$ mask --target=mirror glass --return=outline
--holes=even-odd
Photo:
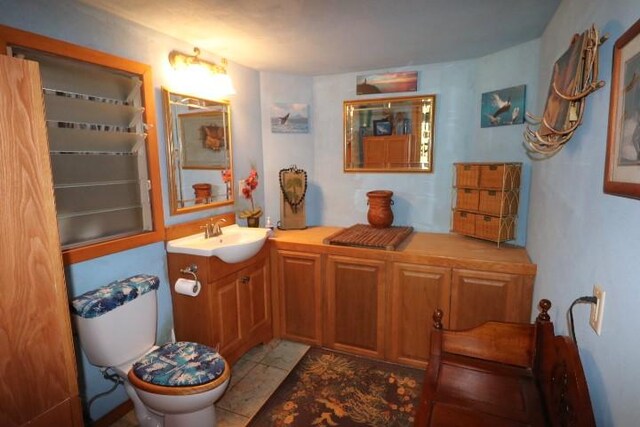
[[[215,101],[171,92],[162,88],[165,113],[165,125],[167,136],[167,156],[170,187],[170,202],[172,214],[186,213],[233,203],[232,147],[230,129],[230,103],[223,101]]]
[[[344,102],[344,172],[431,172],[433,165],[434,126],[435,106],[435,95],[351,100]]]

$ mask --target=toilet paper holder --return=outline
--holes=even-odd
[[[180,269],[180,273],[185,274],[190,274],[196,282],[200,282],[197,276],[198,267],[196,264],[192,264],[182,269]]]

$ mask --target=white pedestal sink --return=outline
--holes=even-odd
[[[221,228],[222,232],[220,236],[205,238],[204,233],[200,233],[169,241],[166,246],[167,253],[177,253],[188,254],[207,257],[216,256],[226,263],[237,263],[249,259],[258,253],[264,244],[271,232],[269,228],[255,228],[241,227],[236,224]]]

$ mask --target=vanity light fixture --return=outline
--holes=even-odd
[[[180,83],[186,85],[196,88],[199,92],[206,91],[208,96],[214,99],[221,98],[225,98],[236,93],[226,69],[227,61],[223,58],[220,65],[204,60],[199,57],[200,53],[200,48],[194,47],[194,55],[185,54],[174,50],[169,53],[169,63],[179,76]]]

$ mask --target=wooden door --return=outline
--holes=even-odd
[[[487,321],[530,322],[532,282],[519,275],[490,272],[454,269],[452,278],[450,328],[455,330],[475,327]]]
[[[218,346],[220,354],[226,357],[234,352],[238,347],[242,345],[245,338],[242,327],[241,312],[241,283],[236,274],[233,274],[213,283],[214,296],[213,308],[214,326],[216,333]]]
[[[36,426],[55,425],[82,426],[82,414],[78,394],[77,377],[66,286],[63,269],[57,225],[39,71],[36,63],[0,55],[0,195],[0,234],[2,241],[0,262],[0,425],[8,427],[30,424]]]
[[[377,358],[384,358],[385,292],[385,263],[380,261],[329,255],[327,259],[326,294],[326,307],[327,311],[325,335],[325,343],[328,347],[349,352]]]
[[[309,344],[318,346],[322,344],[322,330],[321,265],[321,256],[316,254],[279,250],[277,254],[278,286],[279,315],[280,331],[282,337]]]
[[[433,321],[432,316],[436,308],[443,309],[445,316],[443,325],[448,326],[451,283],[451,270],[446,268],[404,263],[394,263],[390,302],[390,316],[387,345],[388,351],[387,356],[389,360],[423,368],[427,366],[430,352],[430,340]]]
[[[263,260],[257,264],[242,271],[238,279],[243,290],[246,296],[242,298],[241,309],[244,315],[243,319],[244,323],[243,328],[247,337],[254,335],[262,328],[270,328],[271,324],[271,313],[269,301],[269,287],[266,260]]]

